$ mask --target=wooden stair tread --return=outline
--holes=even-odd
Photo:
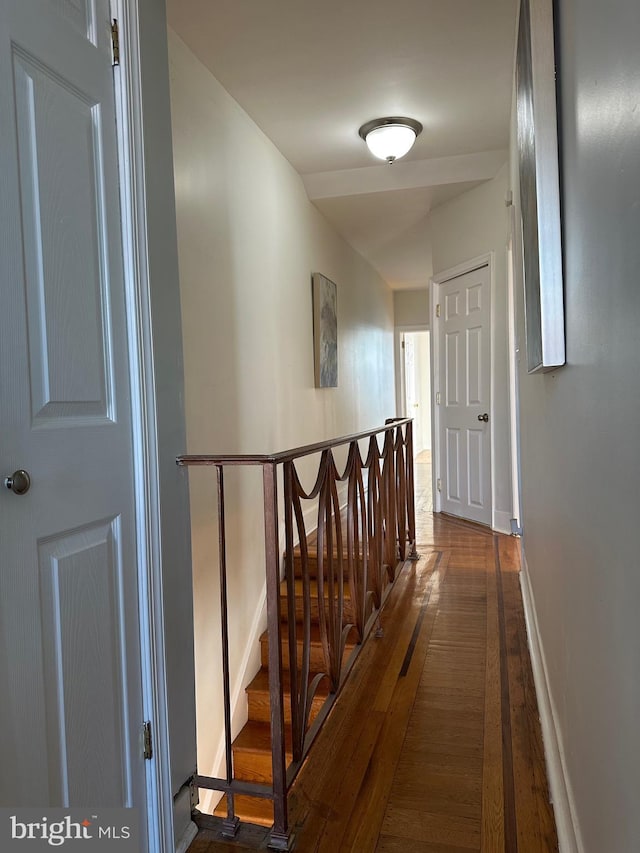
[[[321,640],[319,625],[312,622],[310,626],[310,664],[313,671],[325,671],[324,653]],[[283,669],[288,670],[290,666],[288,626],[288,620],[284,619],[281,630],[282,656]],[[357,643],[357,631],[355,627],[349,632],[345,646],[344,659],[348,658]],[[261,662],[263,666],[268,668],[268,634],[266,630],[260,637],[261,649]],[[296,630],[297,650],[296,660],[300,667],[302,659],[302,625],[298,621]]]
[[[307,554],[309,558],[316,560],[319,553],[315,545],[307,547]],[[293,551],[294,562],[302,559],[302,551],[299,546],[296,546]],[[348,556],[347,542],[345,538],[343,544],[342,555],[345,561],[347,560]],[[334,560],[338,558],[339,552],[335,543],[332,552]],[[328,551],[327,553],[326,549],[323,552],[326,560]]]
[[[308,533],[306,537],[307,548],[310,550],[317,550],[317,545],[318,531],[317,528]],[[340,514],[341,526],[341,532],[344,540],[346,543],[347,533],[347,513],[346,508],[341,508]],[[294,546],[294,553],[300,550],[300,544]],[[334,531],[334,543],[335,541],[335,529]]]
[[[270,784],[272,779],[271,724],[268,658],[268,635],[266,631],[260,637],[262,666],[245,690],[248,701],[249,719],[232,743],[234,775],[238,780]],[[310,580],[310,665],[309,684],[326,666],[318,622],[321,610],[318,598],[318,557],[316,545],[313,541],[308,551],[308,569]],[[284,580],[281,585],[281,636],[283,669],[282,676],[285,749],[285,760],[287,765],[293,761],[291,719],[292,715],[287,593],[287,584]],[[333,599],[329,599],[329,590],[327,564],[325,559],[323,591],[326,608],[336,608],[339,583],[342,583],[343,607],[343,624],[351,622],[353,617],[346,555],[339,572],[338,553],[334,543],[333,556]],[[273,822],[273,806],[272,801],[238,794],[235,798],[235,811],[242,820],[262,826],[271,826]],[[293,610],[297,625],[296,636],[296,659],[301,662],[302,649],[304,601],[300,547],[293,550],[294,575],[293,586]],[[330,694],[330,683],[328,677],[320,679],[309,709],[309,723],[317,717]],[[353,628],[348,637],[345,647],[343,662],[347,660],[356,645],[357,631]],[[223,797],[215,812],[219,816],[226,816],[226,803]]]
[[[294,578],[294,588],[296,598],[303,598],[303,582],[301,578]],[[351,591],[349,583],[345,580],[343,583],[343,594],[345,600],[351,598]],[[317,585],[314,580],[310,585],[310,595],[311,599],[317,598]],[[287,580],[281,581],[281,594],[286,598],[287,590]],[[328,584],[325,580],[323,587],[323,595],[326,600],[329,594],[328,588]],[[334,588],[338,583],[337,579],[334,583]]]
[[[246,693],[252,691],[269,693],[269,675],[268,668],[263,666],[246,689]],[[323,702],[329,694],[329,682],[328,678],[323,678],[318,685],[315,695],[318,699],[322,698]],[[282,676],[282,683],[284,692],[288,694],[291,690],[290,671],[283,669]],[[309,678],[309,682],[313,679],[317,673],[311,672]]]
[[[268,827],[272,826],[274,818],[273,815],[273,804],[271,800],[267,799],[236,794],[234,798],[234,810],[236,815],[243,821],[253,824]],[[226,794],[220,801],[214,812],[214,816],[226,818],[227,813]]]
[[[269,673],[268,666],[263,666],[247,688],[249,719],[269,723],[271,718],[271,706],[269,686]],[[329,679],[325,677],[320,681],[311,701],[309,711],[309,721],[313,720],[321,710],[329,694]],[[289,670],[283,669],[282,685],[283,689],[283,708],[285,725],[292,725],[292,708],[290,674]],[[316,673],[311,673],[309,682],[315,677]]]
[[[307,565],[309,577],[315,580],[318,575],[318,566],[317,555],[309,552]],[[302,558],[301,554],[294,554],[294,577],[301,578],[303,574],[302,569]],[[347,580],[349,573],[349,567],[345,554],[345,558],[343,562],[343,577]],[[334,561],[334,572],[338,565]],[[334,560],[337,559],[337,554],[334,554]],[[326,563],[324,574],[326,578]]]
[[[319,624],[313,622],[310,626],[310,642],[311,646],[321,646],[322,644]],[[356,644],[356,629],[354,627],[347,637],[346,648],[351,650]],[[284,621],[282,628],[282,639],[284,643],[288,643],[288,629]],[[268,633],[266,629],[260,637],[260,643],[268,643]],[[297,641],[301,643],[302,635],[301,628],[297,628]]]
[[[318,576],[318,552],[315,545],[307,549],[307,567],[310,577],[315,578]],[[302,577],[302,552],[299,545],[293,549],[293,564],[294,574],[297,578]],[[345,539],[345,543],[342,549],[342,568],[344,576],[347,577],[349,572],[349,555]],[[336,570],[340,556],[338,549],[334,546],[331,556],[334,571]],[[324,553],[324,570],[326,574],[329,561],[329,554],[325,550]]]
[[[296,622],[302,622],[304,616],[305,600],[303,592],[303,580],[294,578],[294,591],[293,600]],[[353,611],[350,586],[344,581],[342,598],[343,614],[343,624],[355,621]],[[311,622],[318,622],[320,617],[320,600],[317,593],[317,585],[313,582],[310,589],[309,606]],[[338,591],[334,584],[333,596],[329,597],[328,584],[324,583],[322,600],[326,609],[332,608],[336,609],[338,605]],[[286,580],[281,583],[281,595],[280,606],[281,618],[284,620],[288,619],[289,605],[287,593],[287,584]]]
[[[267,753],[271,756],[271,737],[270,724],[257,721],[249,720],[245,725],[236,738],[233,743],[233,747],[234,751],[250,753]],[[291,762],[292,758],[291,731],[290,726],[285,726],[285,750],[287,761]]]

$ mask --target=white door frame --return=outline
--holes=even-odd
[[[438,303],[440,305],[440,287],[449,281],[484,266],[488,266],[490,286],[490,414],[489,422],[491,461],[491,508],[492,528],[496,528],[495,513],[495,453],[493,424],[495,412],[494,393],[494,361],[495,355],[494,336],[495,288],[495,264],[494,251],[473,258],[430,278],[431,354],[432,376],[432,470],[434,505],[434,512],[442,512],[441,492],[437,488],[437,481],[441,479],[442,463],[442,451],[440,436],[440,406],[436,402],[438,393],[444,391],[440,386],[440,356],[441,319],[436,316]]]
[[[139,817],[147,821],[149,850],[167,853],[174,850],[173,809],[170,769],[164,638],[157,431],[149,276],[146,203],[144,184],[145,166],[142,125],[139,14],[138,0],[111,0],[112,17],[120,22],[120,65],[114,68],[124,276],[130,367],[130,381],[132,414],[137,556],[138,573],[141,663],[144,719],[151,722],[153,737],[153,757],[146,762],[147,814]]]

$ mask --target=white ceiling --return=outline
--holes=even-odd
[[[430,272],[429,209],[495,175],[507,156],[516,10],[517,0],[321,0],[167,0],[169,24],[267,135],[303,177],[310,198],[345,238],[372,263],[393,288],[426,286]],[[408,156],[392,166],[381,164],[368,152],[357,131],[366,120],[387,115],[406,115],[421,121],[425,129]]]

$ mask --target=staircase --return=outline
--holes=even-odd
[[[271,826],[270,842],[275,849],[288,849],[291,834],[286,807],[289,786],[343,683],[358,646],[376,622],[385,596],[385,589],[405,560],[416,560],[412,420],[392,418],[381,427],[272,454],[184,455],[175,460],[180,467],[207,467],[214,470],[217,484],[218,560],[222,606],[221,627],[225,724],[229,779],[252,794],[270,792],[277,807],[274,811],[270,800],[238,795],[234,796],[234,815],[247,822]],[[250,719],[232,743],[229,673],[229,651],[224,474],[240,466],[255,467],[262,472],[266,581],[272,642],[281,626],[282,660],[285,682],[280,673],[271,673],[284,730],[270,731],[269,651],[267,634],[261,638],[262,667],[247,689]],[[281,563],[281,531],[287,544],[300,537],[303,554],[288,544],[287,572],[292,599],[287,606],[287,587],[278,589],[278,570]],[[317,459],[317,475],[312,489],[305,491],[296,467],[300,459]],[[317,511],[318,537],[324,554],[306,537],[304,518],[307,508]],[[295,649],[296,675],[289,673],[289,630],[298,642],[298,634],[305,633],[305,648]],[[203,789],[228,790],[226,780],[196,774],[193,781]],[[233,814],[224,827],[229,835],[236,828]],[[295,687],[293,709],[287,689],[292,680]],[[341,458],[347,462],[338,467],[333,453],[339,447]],[[215,814],[228,817],[224,799]],[[194,820],[206,825],[206,816],[194,811]],[[326,577],[318,571],[318,562],[328,568]],[[273,754],[277,773],[272,781]],[[299,663],[304,656],[305,676]],[[341,506],[343,489],[347,504]],[[335,577],[340,570],[350,575]],[[278,597],[280,601],[280,626],[278,618]],[[308,681],[302,690],[301,677]],[[289,760],[289,775],[284,769]]]
[[[261,637],[261,668],[246,689],[248,700],[248,721],[233,742],[232,749],[235,778],[245,781],[271,784],[272,778],[272,767],[268,657],[268,638],[266,630]],[[309,572],[312,579],[310,666],[309,684],[320,673],[325,671],[324,656],[320,633],[317,592],[315,581],[317,574],[317,556],[315,539],[312,535],[308,540]],[[290,662],[288,627],[287,586],[284,580],[281,585],[282,655],[286,754],[287,765],[292,761],[291,738]],[[273,822],[273,805],[270,800],[241,795],[234,797],[235,812],[242,821],[270,827]],[[296,621],[301,625],[303,617],[302,576],[302,564],[299,546],[294,550],[295,600]],[[329,680],[325,676],[319,683],[312,702],[309,724],[313,722],[329,695]],[[352,622],[348,583],[345,575],[345,594],[344,623]],[[356,633],[353,629],[348,636],[343,659],[344,664],[356,645]],[[215,816],[226,817],[226,797],[223,797],[215,811]],[[302,659],[302,642],[298,640],[296,657],[299,666]]]

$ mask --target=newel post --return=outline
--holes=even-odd
[[[268,645],[271,735],[273,786],[274,824],[270,836],[269,849],[287,851],[291,849],[291,841],[288,829],[287,792],[282,669],[281,621],[280,604],[280,568],[277,489],[277,465],[273,463],[264,463],[263,469],[266,583],[267,599]]]

